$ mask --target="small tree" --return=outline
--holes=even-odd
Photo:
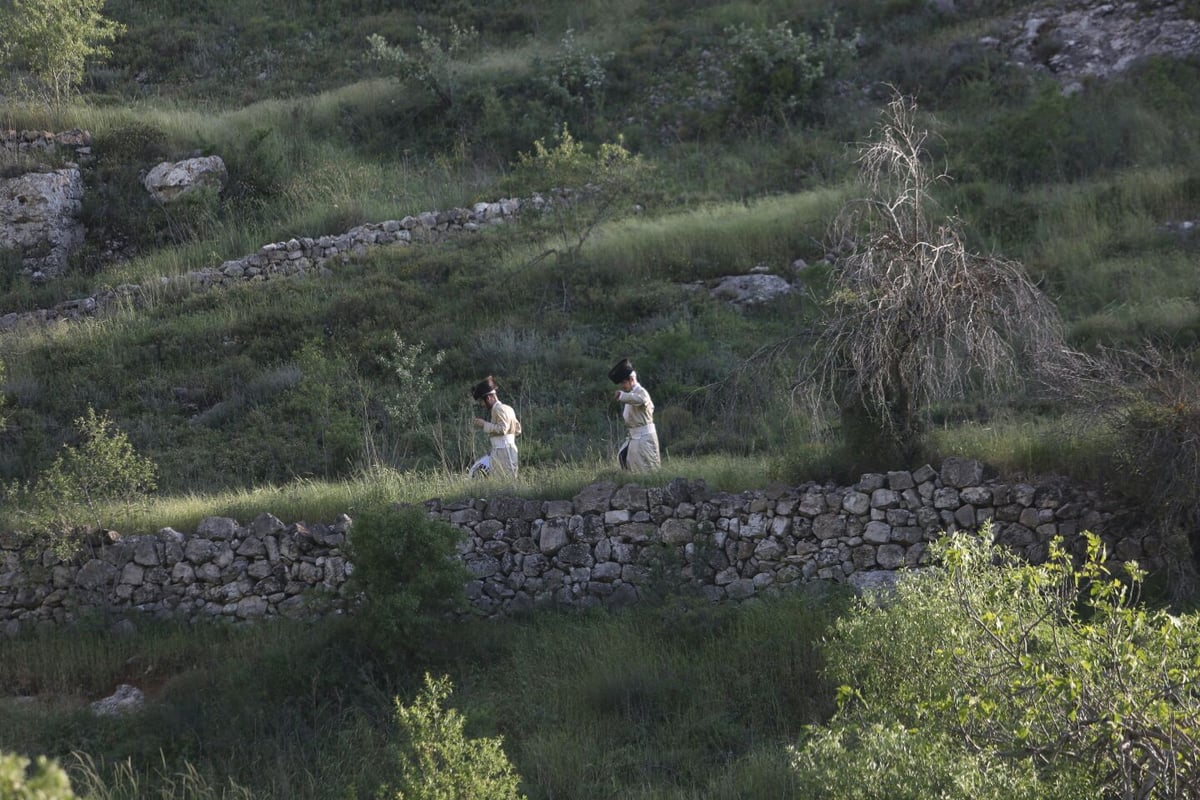
[[[553,256],[569,263],[575,263],[586,242],[599,225],[615,216],[622,204],[629,204],[649,170],[642,158],[625,149],[621,137],[615,142],[602,143],[595,152],[589,152],[582,143],[575,139],[565,123],[551,147],[543,138],[534,141],[532,153],[520,153],[516,170],[526,182],[549,188],[553,195],[550,205],[557,229],[558,245],[545,250],[537,260]]]
[[[417,47],[408,49],[390,43],[380,34],[372,34],[367,37],[369,47],[368,58],[395,67],[399,78],[403,80],[412,80],[434,96],[443,108],[448,109],[453,106],[460,87],[462,69],[458,58],[466,53],[478,38],[478,32],[472,27],[461,27],[455,22],[451,22],[449,39],[445,41],[422,27],[417,27]]]
[[[734,85],[733,98],[738,113],[748,118],[770,115],[786,120],[801,114],[817,94],[822,84],[830,78],[841,64],[853,56],[855,47],[852,39],[837,39],[833,20],[828,20],[820,36],[816,38],[803,31],[794,31],[786,21],[769,28],[756,28],[743,25],[726,29],[728,57]]]
[[[1028,376],[1041,376],[1046,383],[1062,382],[1074,363],[1064,341],[1057,309],[1014,261],[969,252],[963,240],[958,219],[934,216],[933,185],[946,176],[932,176],[925,162],[925,131],[917,129],[915,105],[898,96],[888,106],[877,139],[862,146],[860,160],[866,197],[848,206],[833,228],[835,247],[847,252],[834,273],[824,328],[803,367],[799,390],[809,398],[818,417],[824,400],[832,397],[846,420],[862,416],[902,460],[916,455],[932,403],[954,399],[995,397],[1026,382]]]
[[[460,532],[448,523],[428,519],[421,509],[389,507],[365,511],[356,518],[348,538],[349,557],[355,567],[348,580],[352,590],[361,596],[362,605],[354,617],[362,626],[365,636],[386,652],[410,654],[418,650],[430,628],[438,623],[445,614],[463,610],[466,605],[465,586],[471,575],[456,555],[456,546],[461,538]]]
[[[32,91],[52,107],[61,109],[83,77],[85,65],[89,59],[107,57],[110,53],[107,45],[125,30],[124,26],[103,16],[101,12],[106,0],[12,0],[0,6],[0,61],[9,68],[25,68],[33,81]]]
[[[101,526],[103,516],[111,504],[122,504],[128,514],[133,505],[155,490],[157,469],[153,462],[136,453],[126,434],[119,430],[107,415],[98,415],[90,406],[85,415],[74,421],[82,440],[78,446],[65,445],[56,460],[29,485],[19,486],[12,491],[25,532],[45,539],[63,557],[69,556],[77,550],[84,534]]]
[[[908,734],[906,748],[952,747],[986,770],[1034,770],[1039,778],[1039,797],[1105,797],[1143,800],[1200,797],[1200,675],[1196,655],[1200,646],[1200,623],[1194,613],[1180,616],[1142,606],[1137,599],[1142,573],[1130,562],[1122,575],[1114,575],[1098,537],[1085,533],[1074,557],[1055,540],[1045,564],[1029,565],[1008,548],[993,543],[990,525],[978,534],[956,532],[931,546],[938,566],[902,580],[886,603],[865,600],[839,621],[830,640],[829,667],[841,688],[842,706],[832,728],[856,734],[841,741],[847,747],[879,749],[870,739],[900,729]],[[908,766],[924,770],[943,765],[917,760]],[[826,747],[821,758],[829,765],[839,760]],[[981,796],[963,791],[948,796]],[[1028,792],[1000,796],[1028,797]]]
[[[288,404],[317,432],[311,438],[305,437],[325,476],[334,475],[354,458],[361,423],[353,390],[355,374],[354,362],[346,352],[335,346],[328,346],[320,340],[312,339],[305,342],[295,356],[295,362],[301,373],[301,378],[288,397]]]
[[[550,97],[568,109],[578,108],[586,112],[602,110],[609,77],[605,64],[613,59],[613,53],[598,54],[587,49],[578,42],[573,29],[568,29],[563,36],[555,52],[547,64],[547,74],[542,78]]]
[[[395,701],[395,718],[401,729],[402,741],[395,749],[400,765],[401,776],[398,785],[387,789],[387,796],[403,800],[523,800],[518,790],[520,779],[502,749],[502,738],[468,738],[464,732],[465,720],[458,710],[443,708],[452,690],[449,678],[434,679],[426,673],[423,689],[410,706]]]

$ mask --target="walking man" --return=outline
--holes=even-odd
[[[512,408],[498,400],[497,385],[493,377],[489,376],[474,386],[472,393],[473,397],[489,414],[489,419],[475,418],[472,424],[489,435],[491,446],[491,469],[515,479],[518,473],[518,449],[514,438],[521,433],[521,425]]]
[[[620,387],[614,394],[614,399],[623,404],[622,417],[627,430],[627,439],[618,452],[618,458],[622,468],[635,472],[646,472],[660,468],[659,443],[653,419],[654,405],[649,393],[638,381],[637,374],[628,358],[623,358],[609,372],[609,379]]]

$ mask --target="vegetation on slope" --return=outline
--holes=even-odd
[[[736,488],[773,476],[793,481],[867,467],[872,450],[829,451],[791,400],[797,367],[820,323],[840,247],[829,226],[856,191],[855,143],[870,140],[893,88],[916,99],[933,158],[953,180],[934,189],[939,207],[958,215],[967,251],[1018,261],[1058,307],[1072,348],[1097,357],[1105,348],[1154,343],[1110,405],[1064,406],[1018,393],[929,405],[920,458],[951,452],[986,458],[1011,470],[1125,478],[1153,495],[1168,543],[1195,530],[1197,411],[1192,357],[1200,330],[1197,241],[1166,228],[1200,208],[1200,61],[1155,59],[1068,96],[1046,75],[1013,65],[979,40],[1031,2],[962,3],[956,16],[923,2],[659,2],[496,4],[444,2],[235,3],[110,0],[104,11],[127,29],[65,107],[5,102],[0,128],[90,129],[95,141],[84,217],[90,237],[68,279],[34,286],[0,253],[0,312],[34,309],[125,282],[145,285],[244,255],[271,241],[341,232],[358,223],[550,190],[553,176],[525,168],[538,140],[553,146],[567,130],[589,156],[618,143],[648,168],[603,223],[572,241],[549,215],[431,246],[375,252],[328,275],[197,294],[147,290],[146,304],[88,322],[0,334],[0,479],[7,489],[47,474],[91,409],[105,416],[155,468],[162,499],[154,515],[120,520],[124,531],[189,521],[210,512],[368,511],[389,500],[479,490],[453,478],[483,444],[469,436],[467,388],[483,374],[496,374],[524,424],[522,493],[569,493],[609,470],[617,423],[604,376],[611,361],[629,354],[653,392],[668,466]],[[339,619],[310,628],[155,630],[115,639],[103,620],[68,637],[28,635],[0,651],[5,686],[42,700],[0,706],[0,748],[65,758],[81,792],[94,796],[360,797],[405,780],[395,697],[412,710],[426,671],[451,676],[470,739],[499,735],[529,797],[791,797],[813,781],[855,778],[883,754],[933,788],[959,787],[961,796],[1027,797],[1036,785],[1095,796],[1099,778],[1028,761],[997,762],[945,717],[918,728],[867,690],[895,668],[875,643],[919,644],[938,670],[953,662],[930,644],[922,599],[895,613],[919,635],[870,637],[879,619],[861,607],[846,619],[841,663],[863,664],[857,688],[876,716],[847,706],[824,733],[834,709],[823,640],[843,608],[836,599],[786,598],[732,610],[675,600],[621,617],[552,617],[479,627],[426,626],[393,649]],[[151,203],[139,183],[149,165],[198,152],[220,154],[230,169],[229,187],[172,210]],[[803,292],[743,314],[709,296],[705,282],[760,265],[786,278],[801,257]],[[131,720],[94,719],[81,706],[127,678],[152,688],[151,711]],[[399,400],[417,412],[405,425],[387,413]],[[429,372],[396,370],[408,352]],[[881,785],[851,781],[864,798]],[[456,27],[473,45],[454,51]],[[950,698],[968,690],[939,682]]]

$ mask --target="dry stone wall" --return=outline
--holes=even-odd
[[[337,266],[362,257],[374,248],[436,242],[455,235],[474,232],[513,220],[524,211],[542,210],[570,195],[566,190],[557,190],[547,195],[536,194],[528,198],[506,198],[491,202],[478,202],[473,207],[424,212],[399,219],[359,225],[341,234],[316,237],[300,237],[264,244],[256,252],[223,262],[219,265],[174,276],[165,276],[159,280],[161,289],[188,292],[227,288],[235,285],[310,274],[328,274]],[[111,307],[140,303],[145,292],[140,284],[124,284],[87,297],[71,299],[51,308],[0,315],[0,332],[96,315]]]
[[[1093,493],[1061,479],[1034,484],[987,481],[980,462],[949,458],[942,467],[864,475],[854,487],[812,483],[738,493],[712,492],[703,482],[678,478],[659,488],[596,482],[569,500],[533,500],[510,496],[424,504],[429,516],[455,526],[465,533],[458,552],[473,576],[466,589],[475,612],[493,618],[543,607],[622,606],[664,590],[697,591],[714,602],[739,601],[824,580],[862,588],[888,582],[902,569],[920,568],[929,562],[929,544],[947,530],[972,529],[992,519],[997,539],[1036,563],[1045,558],[1050,540],[1059,535],[1076,547],[1083,529],[1101,534],[1115,568],[1132,559],[1152,569],[1159,566],[1159,544],[1153,536],[1119,531],[1113,520],[1119,510]],[[146,614],[195,622],[214,619],[243,622],[283,617],[309,618],[352,609],[345,581],[353,569],[343,550],[352,525],[345,515],[330,524],[285,523],[266,512],[245,526],[230,518],[208,517],[190,535],[168,528],[155,535],[120,538],[93,544],[84,557],[65,563],[48,550],[32,561],[14,536],[0,537],[0,632],[13,636],[25,628],[61,624],[98,612],[120,621]]]

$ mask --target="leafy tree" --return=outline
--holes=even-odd
[[[816,95],[821,84],[834,74],[836,68],[855,54],[853,41],[837,39],[831,19],[818,39],[803,31],[794,31],[789,22],[782,22],[770,28],[758,28],[742,25],[726,29],[730,69],[733,79],[733,100],[739,114],[745,117],[775,116],[785,120],[800,114]]]
[[[54,762],[41,755],[33,763],[27,758],[13,754],[0,752],[0,800],[73,800],[76,796],[71,787],[70,781],[65,771]]]
[[[0,30],[5,31],[0,43],[0,62],[10,68],[26,68],[34,83],[33,90],[53,107],[61,108],[83,77],[85,65],[89,59],[107,57],[110,53],[107,45],[124,31],[124,26],[105,17],[101,13],[105,0],[11,0],[0,6]]]
[[[532,153],[521,153],[518,158],[517,170],[519,179],[550,191],[549,208],[555,223],[559,245],[542,252],[537,261],[552,255],[570,264],[576,263],[584,245],[599,225],[615,216],[623,205],[630,204],[650,169],[639,155],[634,155],[624,147],[622,139],[601,144],[595,152],[589,152],[582,142],[576,140],[564,123],[552,147],[543,138],[534,141]]]
[[[502,738],[468,738],[464,732],[465,719],[458,711],[443,707],[452,690],[449,678],[434,679],[426,673],[423,688],[411,705],[405,705],[396,699],[395,716],[403,737],[401,745],[395,749],[400,765],[401,776],[398,785],[387,789],[388,796],[401,800],[522,800],[518,788],[520,779],[502,749]]]
[[[352,590],[363,598],[355,616],[369,640],[388,652],[413,653],[421,646],[424,635],[446,615],[466,608],[465,586],[471,575],[456,556],[456,546],[462,535],[447,523],[428,519],[421,509],[389,506],[364,512],[356,518],[348,538],[349,557],[355,568],[348,579]]]
[[[866,197],[847,206],[834,229],[834,249],[845,253],[833,275],[824,326],[803,368],[799,389],[812,401],[816,416],[823,412],[821,401],[832,397],[847,422],[865,418],[868,428],[902,460],[911,461],[917,454],[931,406],[941,400],[995,398],[1040,378],[1045,385],[1068,384],[1078,364],[1066,346],[1057,309],[1026,275],[1020,264],[997,256],[969,252],[955,217],[935,217],[934,185],[945,176],[931,176],[923,147],[928,133],[917,128],[915,104],[896,96],[884,111],[884,123],[875,141],[863,145],[859,158]]]
[[[157,469],[152,461],[136,453],[126,434],[119,430],[107,415],[99,415],[90,406],[85,415],[75,420],[75,426],[82,437],[79,446],[65,445],[56,460],[30,484],[13,487],[12,492],[24,532],[43,538],[63,556],[70,556],[80,545],[82,535],[101,526],[106,507],[112,504],[123,504],[126,511],[156,489]]]
[[[436,98],[443,108],[448,109],[453,106],[462,80],[460,58],[478,40],[478,31],[472,27],[462,27],[452,21],[448,40],[444,41],[423,27],[417,26],[417,47],[406,49],[398,45],[391,44],[379,34],[372,34],[367,37],[369,47],[368,56],[372,60],[394,66],[400,79],[413,80]]]
[[[446,358],[444,351],[427,354],[425,342],[407,343],[397,332],[393,332],[391,350],[378,358],[379,362],[387,371],[390,383],[383,393],[383,408],[390,422],[399,429],[399,437],[406,441],[415,436],[427,436],[441,453],[445,464],[444,447],[434,429],[426,424],[426,402],[433,391],[432,370]]]
[[[1190,798],[1200,796],[1200,676],[1196,658],[1200,642],[1200,625],[1195,614],[1180,616],[1142,606],[1136,601],[1143,574],[1130,562],[1122,576],[1112,574],[1098,536],[1088,533],[1081,538],[1082,551],[1073,556],[1056,540],[1044,565],[1029,565],[1008,549],[994,544],[989,525],[978,536],[964,533],[949,535],[932,547],[939,566],[899,581],[894,597],[883,603],[866,600],[837,624],[828,653],[833,680],[843,682],[840,711],[833,725],[845,746],[877,748],[900,726],[911,735],[908,746],[941,742],[983,766],[998,762],[1011,770],[1036,769],[1044,797]],[[862,730],[861,738],[845,738],[844,731]],[[828,747],[828,736],[812,740]]]

